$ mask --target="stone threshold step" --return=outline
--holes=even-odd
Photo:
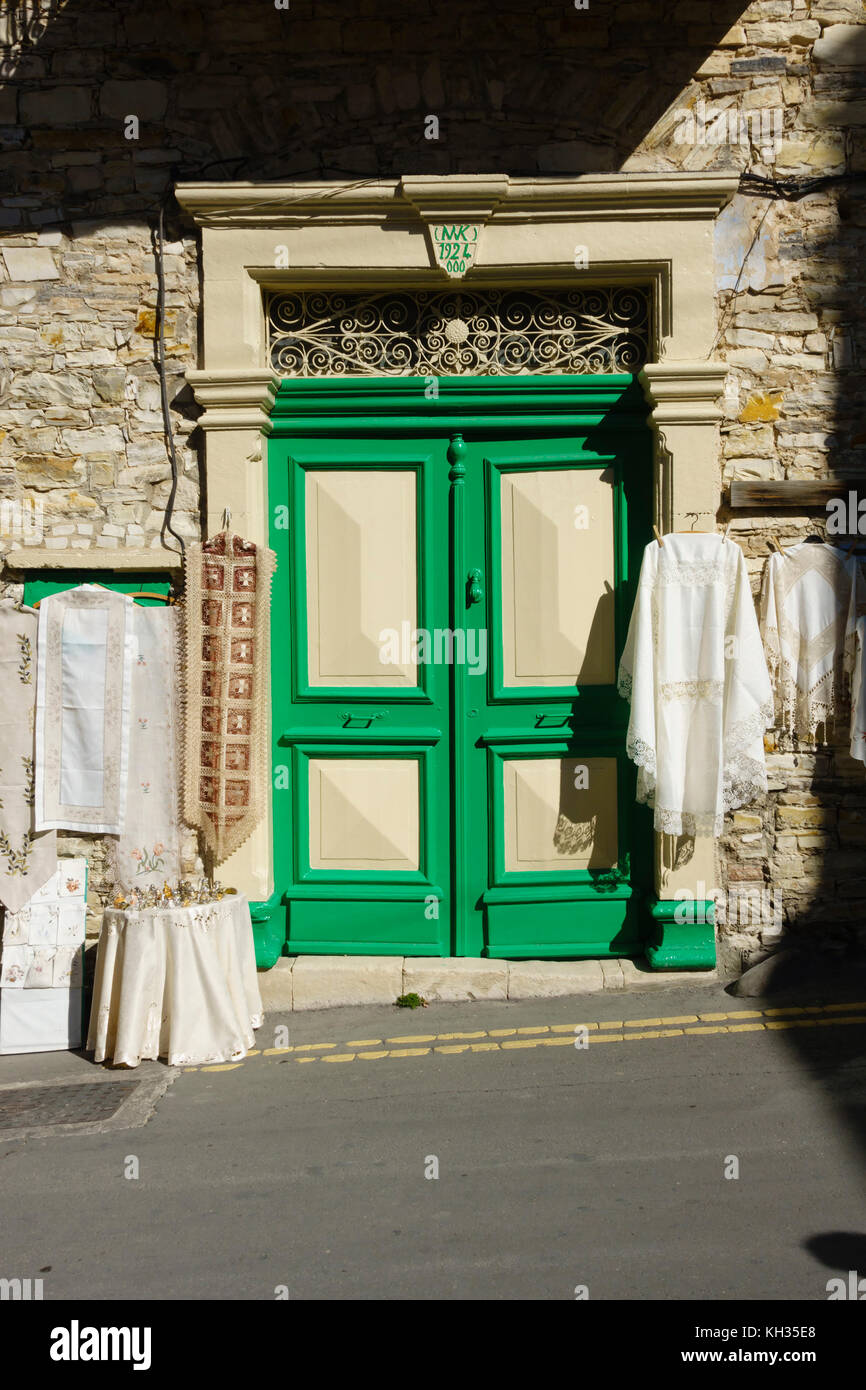
[[[492,959],[306,955],[280,958],[272,969],[260,971],[258,976],[265,1012],[279,1012],[374,1004],[393,1004],[401,994],[416,993],[431,1003],[488,1000],[521,1000],[624,991],[641,991],[681,984],[707,983],[721,978],[718,969],[701,971],[656,971],[642,959],[563,961],[513,961]]]

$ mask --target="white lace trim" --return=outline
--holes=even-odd
[[[644,769],[651,773],[654,778],[656,769],[656,756],[654,747],[635,734],[629,733],[627,737],[626,748],[627,755],[640,769]]]
[[[720,680],[686,680],[688,681],[669,682],[659,686],[659,695],[662,700],[669,701],[684,699],[703,699],[715,703],[722,699],[724,691],[724,682]]]
[[[654,809],[654,829],[665,834],[720,837],[723,832],[725,814],[743,805],[750,804],[767,794],[766,766],[763,761],[752,757],[749,752],[773,721],[773,704],[768,702],[739,722],[731,731],[726,741],[725,759],[722,776],[722,806],[718,811],[701,813],[655,805],[656,763],[654,750],[639,738],[631,737],[627,744],[627,754],[639,767],[635,800]]]
[[[689,587],[701,587],[716,583],[732,583],[728,573],[729,568],[724,562],[724,552],[720,552],[716,558],[693,561],[684,561],[664,560],[658,565],[657,580],[658,585],[666,586],[674,584]],[[735,581],[736,571],[731,569],[730,573]]]

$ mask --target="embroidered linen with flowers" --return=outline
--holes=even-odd
[[[162,886],[165,880],[175,881],[181,875],[181,856],[178,781],[179,752],[178,671],[180,665],[178,609],[171,607],[146,607],[136,603],[132,617],[134,644],[132,660],[129,771],[124,828],[115,848],[114,881],[124,888]]]
[[[38,615],[33,608],[16,606],[13,600],[0,600],[0,811],[0,902],[12,913],[17,912],[50,877],[56,868],[56,833],[52,830],[36,834],[34,817],[36,668]]]
[[[832,545],[803,542],[771,556],[764,571],[760,609],[761,629],[774,689],[779,727],[803,742],[814,744],[821,725],[825,738],[847,700],[847,678],[854,664],[856,617],[862,602],[862,581],[857,561]]]
[[[638,765],[637,800],[654,807],[654,829],[668,834],[721,835],[725,813],[766,793],[767,786],[762,732],[773,722],[772,693],[744,559],[739,546],[715,534],[671,534],[645,548],[637,594],[618,674],[618,693],[631,702],[626,753]]]
[[[186,638],[187,686],[185,736],[185,809],[187,822],[198,828],[218,864],[246,840],[264,813],[270,777],[268,737],[268,698],[270,623],[270,584],[276,561],[274,552],[223,531],[206,542],[186,548]]]

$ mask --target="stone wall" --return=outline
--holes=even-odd
[[[0,525],[0,554],[24,544],[87,556],[157,548],[170,481],[155,362],[156,278],[152,231],[161,202],[166,209],[166,344],[172,417],[182,470],[173,525],[186,538],[200,533],[200,462],[185,369],[196,364],[200,271],[198,238],[170,198],[177,178],[368,178],[414,172],[506,172],[544,175],[606,170],[747,169],[782,181],[834,178],[789,201],[743,190],[719,219],[716,235],[720,325],[716,355],[731,366],[722,433],[724,479],[852,476],[863,466],[866,339],[864,253],[866,206],[849,176],[866,172],[866,14],[860,0],[761,0],[748,6],[692,0],[665,8],[636,0],[587,6],[470,0],[458,7],[373,0],[339,3],[165,4],[136,8],[118,4],[25,0],[0,11],[5,83],[0,89],[0,336],[0,498],[20,504]],[[722,843],[725,882],[779,886],[787,923],[825,939],[853,933],[866,917],[866,876],[858,875],[866,818],[863,771],[838,748],[803,754],[770,744],[771,792],[766,804],[737,813]],[[773,533],[784,545],[824,525],[821,515],[729,514],[720,496],[720,519],[743,546],[756,588]],[[747,948],[761,940],[761,925],[729,929],[731,940]],[[720,110],[736,114],[723,142],[708,133]],[[35,503],[43,508],[44,539],[26,533]],[[425,138],[430,114],[439,121],[438,139]],[[7,569],[0,579],[14,585],[23,575]]]
[[[72,223],[62,229],[6,236],[0,249],[7,278],[0,288],[3,346],[2,497],[23,503],[21,514],[6,511],[0,551],[31,546],[66,552],[108,551],[161,547],[160,531],[171,482],[154,351],[156,280],[149,228],[137,222]],[[180,473],[172,526],[184,538],[199,536],[199,461],[187,438],[195,423],[183,381],[183,369],[195,364],[198,293],[197,246],[192,236],[165,244],[166,321],[165,350]]]

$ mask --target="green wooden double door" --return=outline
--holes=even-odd
[[[286,383],[279,396],[268,454],[273,547],[279,552],[272,621],[275,881],[285,913],[288,952],[578,957],[634,954],[640,949],[639,895],[646,880],[650,835],[634,804],[632,770],[624,752],[628,707],[616,694],[616,675],[648,522],[649,448],[642,408],[633,408],[630,378],[604,378],[604,389],[561,378],[568,385],[553,407],[527,387],[515,405],[499,384],[494,408],[484,390],[460,383],[432,410],[417,385],[382,383],[371,410],[368,385],[345,384],[338,410],[325,384]]]

